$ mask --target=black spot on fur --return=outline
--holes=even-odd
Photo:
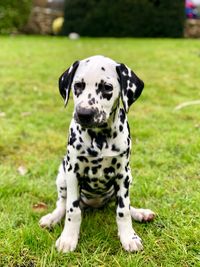
[[[124,214],[120,212],[118,213],[119,217],[123,217],[124,215]]]
[[[95,142],[96,144],[99,149],[102,149],[104,142],[107,146],[107,133],[102,131],[103,132],[100,132],[96,133],[96,132],[90,129],[88,131],[89,136],[90,134],[91,140],[91,146],[95,140]]]
[[[117,179],[122,179],[123,177],[123,175],[119,173],[117,176]]]
[[[68,171],[71,171],[72,170],[72,166],[71,163],[68,169]]]
[[[96,174],[99,168],[101,168],[101,165],[97,165],[99,166],[92,167],[92,173],[95,174]]]
[[[102,96],[103,98],[108,100],[109,101],[112,97],[113,94],[112,93],[108,93],[104,92],[103,94],[102,92]]]
[[[78,144],[76,147],[77,150],[80,150],[82,146],[81,144]]]
[[[95,104],[95,98],[94,97],[88,101],[88,104],[91,105]]]
[[[117,161],[116,157],[115,159],[114,157],[111,162],[112,165],[115,165]]]
[[[119,115],[120,119],[121,123],[122,121],[122,124],[124,124],[125,118],[125,112],[122,108],[120,111],[120,117]]]
[[[112,167],[105,168],[104,171],[105,174],[114,173],[115,171],[115,169],[111,166]]]
[[[126,157],[128,158],[130,153],[130,148],[128,146],[126,153]]]
[[[105,179],[109,180],[110,178],[110,176],[106,174],[105,175]]]
[[[130,138],[130,128],[127,120],[127,124],[128,134],[128,138]]]
[[[123,126],[121,124],[119,127],[119,131],[122,132],[123,130]]]
[[[98,156],[98,152],[90,148],[88,148],[87,151],[89,155],[94,157]]]
[[[94,164],[98,164],[98,160],[92,160],[91,163]]]
[[[116,138],[117,137],[117,133],[116,130],[113,134],[113,138]]]
[[[130,184],[129,180],[129,176],[127,175],[125,180],[124,181],[124,186],[127,190],[129,188],[129,184]]]
[[[122,197],[118,197],[118,204],[120,208],[124,208],[125,207]]]
[[[126,193],[124,195],[125,198],[128,197],[129,193],[129,189],[127,189]]]
[[[87,166],[86,168],[85,166],[84,173],[86,175],[87,175],[89,171],[90,168]]]
[[[73,212],[73,208],[70,208],[70,212]]]
[[[72,203],[73,205],[73,207],[77,208],[79,205],[79,200],[77,200]]]
[[[87,158],[83,156],[79,156],[76,158],[82,162],[84,162],[88,163],[89,162]]]
[[[105,71],[105,68],[103,67],[100,68],[104,71]]]
[[[121,164],[119,163],[117,163],[117,168],[118,170],[121,166]]]
[[[64,159],[63,161],[63,168],[64,172],[66,172],[65,161]]]
[[[92,164],[98,164],[98,163],[103,161],[103,158],[98,158],[100,159],[95,160],[97,159],[91,161]]]
[[[76,140],[76,134],[72,128],[71,129],[70,128],[71,132],[69,140],[69,145],[73,145]]]
[[[120,149],[115,146],[117,145],[113,144],[111,150],[113,151],[120,152]]]
[[[79,169],[79,167],[78,163],[76,163],[74,169],[75,174]]]
[[[97,182],[99,180],[96,178],[92,178],[91,181],[93,182]]]

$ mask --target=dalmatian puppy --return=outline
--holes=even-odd
[[[60,166],[57,178],[57,184],[58,198],[56,207],[53,212],[42,217],[40,221],[40,227],[51,227],[58,223],[65,215],[65,223],[63,231],[56,243],[57,251],[64,252],[75,251],[78,242],[81,222],[81,212],[84,207],[92,207],[97,208],[103,206],[114,196],[117,202],[116,217],[119,238],[124,249],[131,252],[140,250],[143,248],[141,240],[132,227],[132,222],[131,217],[137,221],[151,221],[155,215],[151,210],[145,209],[137,209],[130,206],[129,189],[132,179],[129,163],[131,140],[128,122],[126,115],[131,105],[140,95],[144,86],[143,82],[137,77],[135,73],[124,64],[120,64],[104,56],[95,56],[76,62],[62,74],[59,80],[59,87],[60,93],[67,105],[71,88],[74,101],[74,108],[73,117],[70,125],[67,152],[61,165]]]

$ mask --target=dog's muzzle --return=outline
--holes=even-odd
[[[94,124],[94,120],[96,113],[97,112],[93,109],[89,108],[77,107],[76,109],[75,116],[75,120],[80,124],[83,126],[88,126],[88,127],[93,125]]]

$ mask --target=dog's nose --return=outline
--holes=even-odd
[[[92,123],[95,113],[93,109],[81,108],[80,106],[76,111],[77,116],[80,123],[85,125],[90,124]]]

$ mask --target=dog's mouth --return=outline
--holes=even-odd
[[[96,122],[93,120],[83,121],[85,122],[81,121],[75,114],[74,118],[77,124],[78,122],[79,126],[80,124],[82,128],[105,128],[109,125],[105,122],[99,122],[101,123]]]
[[[74,115],[74,117],[75,121],[79,124],[84,128],[103,128],[107,126],[107,124],[105,121],[105,116],[102,116],[104,113],[98,111],[94,109],[86,109],[80,108],[82,109],[77,109]]]

